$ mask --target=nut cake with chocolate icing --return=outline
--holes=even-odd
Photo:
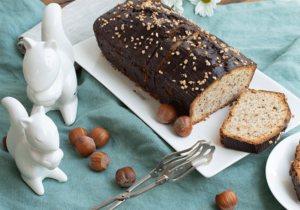
[[[291,167],[289,173],[289,174],[291,177],[297,197],[298,201],[300,201],[300,141],[296,148],[295,156],[295,160],[291,162]]]
[[[257,65],[251,60],[215,36],[206,31],[188,19],[177,13],[157,0],[131,0],[119,5],[101,16],[95,22],[93,28],[98,44],[104,56],[118,69],[157,99],[162,103],[168,103],[174,106],[179,115],[190,115],[193,124],[202,121],[212,113],[236,100],[241,91],[248,87],[251,81]]]
[[[278,141],[285,130],[290,120],[291,116],[290,109],[286,101],[285,95],[281,93],[249,89],[243,91],[240,95],[230,111],[229,116],[224,122],[220,130],[221,141],[225,147],[251,153],[260,153],[267,149]]]

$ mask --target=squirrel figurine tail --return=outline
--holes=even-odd
[[[74,61],[74,51],[71,43],[65,34],[62,23],[62,17],[61,8],[58,4],[52,3],[46,7],[43,15],[42,24],[42,41],[47,42],[51,40],[55,40],[57,43],[58,49],[64,52],[69,58],[73,63]]]
[[[58,167],[63,156],[63,152],[59,147],[59,136],[57,128],[51,119],[47,116],[45,114],[43,106],[38,107],[35,114],[29,117],[23,105],[17,100],[11,97],[2,98],[2,104],[8,109],[11,119],[11,125],[7,137],[7,147],[9,152],[15,160],[17,166],[25,183],[38,195],[44,195],[44,188],[42,182],[44,178],[52,178],[58,180],[59,182],[63,182],[67,181],[67,177],[64,172],[60,169]]]
[[[20,123],[20,120],[23,119],[28,118],[28,114],[27,112],[21,103],[15,99],[11,97],[7,97],[1,100],[2,103],[7,109],[10,115],[11,121],[11,125],[9,131],[7,135],[7,147],[9,152],[14,159],[15,159],[15,145],[19,144],[20,143],[24,143],[26,142],[22,142],[25,135],[24,129],[23,128]]]

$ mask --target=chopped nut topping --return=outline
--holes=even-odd
[[[148,49],[150,47],[146,46],[145,45],[145,49]]]
[[[222,60],[223,58],[224,60],[228,58],[228,56],[222,56]]]
[[[176,42],[176,37],[173,37],[173,42]]]
[[[207,31],[203,32],[207,35],[209,35],[209,31]]]
[[[195,90],[199,90],[199,88],[197,87],[195,87]]]
[[[221,43],[220,46],[225,48],[227,46],[223,43]]]
[[[178,51],[176,51],[176,55],[180,55],[180,52]]]
[[[195,55],[193,58],[193,60],[196,60],[197,59]]]
[[[141,36],[141,39],[144,39],[144,36]]]
[[[204,61],[206,62],[206,66],[210,66],[211,64],[208,60]]]
[[[118,29],[118,27],[115,27],[116,32]]]
[[[188,63],[188,59],[185,59],[184,62],[184,64],[187,64]]]
[[[169,60],[168,64],[172,63],[170,62]]]
[[[200,28],[200,32],[203,32],[204,30],[201,26]]]
[[[270,141],[269,140],[269,144],[272,144],[274,142]]]
[[[207,55],[208,54],[206,50],[204,53],[204,55]]]
[[[158,53],[156,51],[156,56],[158,59]]]
[[[235,61],[234,64],[237,65],[239,63]]]
[[[112,40],[113,39],[116,37],[112,36]]]
[[[211,77],[215,80],[217,79],[215,76]]]
[[[172,80],[172,82],[176,82],[176,80]]]
[[[163,73],[160,69],[159,72],[160,74],[164,74]]]
[[[159,37],[159,35],[160,34],[156,33],[156,37]]]
[[[142,54],[145,54],[145,50],[144,51],[143,49]]]
[[[163,47],[161,47],[160,50],[163,50]]]
[[[228,48],[224,48],[224,51],[227,52],[228,52]]]
[[[187,50],[190,51],[190,49],[191,48],[187,47]]]
[[[202,91],[204,91],[204,88],[199,89]]]
[[[181,89],[184,89],[184,86],[181,86]]]
[[[128,48],[128,45],[126,45],[125,48]]]
[[[196,71],[196,66],[195,67],[194,65],[193,70]]]

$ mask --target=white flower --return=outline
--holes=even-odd
[[[162,3],[168,6],[174,10],[175,11],[179,13],[183,13],[184,9],[182,5],[182,0],[162,0]]]
[[[216,9],[217,5],[216,4],[222,1],[220,0],[190,0],[191,3],[195,5],[196,5],[195,10],[195,14],[198,14],[204,17],[207,15],[208,16],[212,16],[214,13],[213,9]]]

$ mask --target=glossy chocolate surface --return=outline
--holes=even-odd
[[[208,32],[204,30],[194,23],[173,11],[168,7],[158,1],[136,0],[132,0],[118,5],[114,8],[101,16],[96,20],[93,27],[98,44],[103,54],[118,70],[122,72],[163,103],[169,103],[174,106],[179,115],[189,115],[190,106],[194,99],[216,80],[234,69],[244,66],[250,67],[256,65],[253,61],[247,58],[238,51],[229,46],[224,42]]]

